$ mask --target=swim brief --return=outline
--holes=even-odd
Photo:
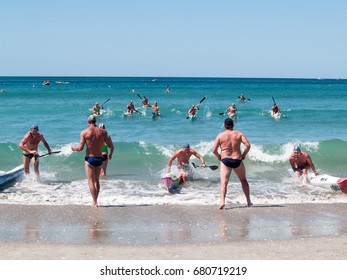
[[[30,159],[32,159],[34,157],[36,161],[39,157],[39,155],[37,154],[27,153],[23,153],[23,156],[28,157]]]
[[[102,165],[103,158],[101,157],[85,157],[85,161],[86,161],[91,165],[97,167]]]
[[[222,163],[227,166],[227,167],[232,168],[234,169],[239,167],[242,161],[243,160],[238,159],[224,158],[225,159],[221,159]]]

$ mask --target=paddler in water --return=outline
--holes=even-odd
[[[275,115],[275,114],[280,112],[280,109],[276,103],[274,103],[274,105],[272,107],[272,114]]]
[[[86,144],[85,170],[88,182],[89,188],[93,201],[93,206],[98,208],[98,203],[97,201],[100,189],[100,184],[99,179],[101,171],[102,162],[102,147],[105,142],[107,147],[111,149],[108,159],[111,160],[113,151],[113,143],[110,137],[105,129],[100,128],[96,126],[96,119],[92,114],[87,118],[88,128],[84,130],[80,133],[80,142],[78,146],[71,145],[72,151],[82,151]]]
[[[153,112],[156,116],[160,116],[158,103],[155,101],[153,106],[152,107]]]
[[[133,101],[130,101],[127,105],[127,113],[131,114],[135,112],[133,111],[137,111],[136,110],[134,106]]]
[[[147,98],[144,96],[142,100],[143,107],[151,107],[151,106]]]
[[[226,109],[224,113],[227,113],[229,111],[228,115],[229,115],[230,118],[236,119],[237,117],[236,113],[237,109],[235,103],[232,103],[232,105]]]
[[[187,143],[188,144],[184,144],[182,148],[176,151],[170,158],[168,162],[168,167],[167,172],[170,173],[171,169],[172,163],[176,158],[177,160],[177,167],[180,173],[179,175],[180,179],[180,183],[182,183],[186,181],[188,177],[189,169],[190,171],[189,163],[190,157],[193,155],[201,161],[203,167],[205,168],[206,166],[204,159],[201,155],[192,148],[191,148],[189,144]]]
[[[293,149],[293,152],[289,158],[289,160],[291,167],[295,173],[298,177],[302,175],[304,176],[304,181],[309,182],[307,175],[308,175],[308,171],[312,168],[312,170],[316,176],[319,175],[312,161],[310,156],[305,152],[302,152],[299,146],[295,146]]]
[[[109,156],[109,149],[106,144],[105,142],[102,147],[102,161],[101,172],[101,176],[106,176],[106,171],[108,163]],[[105,125],[106,124],[101,123],[100,125],[99,123],[99,128],[106,130]],[[111,153],[113,154],[114,147],[111,148]]]
[[[103,105],[102,107],[98,102],[96,102],[92,109],[93,114],[100,115],[100,110],[103,109]]]
[[[51,154],[51,150],[49,145],[46,141],[43,135],[38,132],[39,130],[38,126],[35,124],[31,126],[30,130],[24,137],[21,141],[19,145],[19,148],[23,150],[23,159],[24,171],[26,175],[30,172],[29,167],[31,161],[33,165],[35,173],[39,176],[39,161],[38,146],[40,142],[42,142],[48,151],[49,154]]]
[[[188,112],[188,116],[195,116],[197,111],[198,109],[199,111],[199,107],[194,105],[194,103],[189,110]]]

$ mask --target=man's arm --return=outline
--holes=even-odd
[[[194,156],[195,156],[200,159],[201,162],[204,168],[206,167],[206,165],[204,159],[199,153],[194,150],[193,152]]]
[[[114,145],[111,138],[108,134],[109,133],[105,132],[106,133],[106,137],[105,142],[108,147],[109,149],[110,147],[110,152],[108,156],[109,160],[113,159],[112,158],[112,157],[114,150]]]
[[[246,156],[248,153],[251,147],[251,144],[250,143],[244,134],[243,133],[241,137],[241,141],[245,146],[245,148],[243,154],[241,156],[243,161],[246,157]]]
[[[219,144],[220,146],[219,139],[219,135],[218,135],[215,140],[214,143],[214,145],[212,151],[214,155],[219,159],[217,160],[221,160],[221,156],[219,152],[218,153]]]
[[[80,142],[78,146],[76,146],[72,145],[71,147],[72,151],[82,151],[84,148],[85,142],[86,144],[83,130],[80,135]]]
[[[320,174],[316,171],[316,169],[312,161],[310,156],[308,154],[307,157],[307,161],[308,163],[312,169],[312,170],[316,176]]]
[[[41,141],[44,145],[48,151],[49,154],[51,154],[51,150],[49,145],[45,139],[43,135],[41,135]]]

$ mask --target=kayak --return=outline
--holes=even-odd
[[[169,193],[178,193],[181,191],[182,187],[182,181],[180,175],[180,173],[176,165],[173,165],[171,168],[170,172],[167,172],[167,168],[162,169],[161,172],[161,179],[164,184],[166,188]]]
[[[309,173],[307,177],[308,181],[307,183],[308,183],[315,186],[330,188],[335,191],[342,191],[342,192],[347,194],[347,177],[337,177],[326,174],[323,174],[316,176],[312,173]],[[294,171],[291,168],[287,170],[294,178],[295,175]]]
[[[238,120],[237,119],[237,117],[236,113],[228,113],[228,117],[234,121]]]
[[[342,191],[342,192],[347,194],[347,178],[342,178],[331,176],[327,174],[317,175],[319,176],[314,176],[314,174],[309,174],[308,177],[310,184],[318,186],[329,187],[333,190],[336,191]]]
[[[278,120],[282,117],[282,113],[280,112],[275,113],[275,115],[272,111],[271,113],[271,117],[276,120]]]
[[[127,112],[123,112],[123,116],[126,117],[128,117],[134,115],[134,112],[132,113],[125,111]]]
[[[162,178],[161,178],[169,193],[177,193],[181,191],[182,186],[180,186],[180,177],[177,177],[174,173],[170,172],[162,176]]]
[[[197,118],[197,114],[195,115],[188,115],[187,120],[188,118],[190,122],[192,122],[196,120]]]
[[[23,165],[21,165],[7,172],[1,173],[0,174],[0,186],[4,185],[13,181],[18,178],[24,174],[24,169]]]

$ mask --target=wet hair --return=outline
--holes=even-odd
[[[234,123],[232,119],[230,118],[226,118],[224,122],[225,127],[228,128],[233,128],[234,127]]]
[[[183,145],[183,148],[190,148],[190,145],[187,143]]]

